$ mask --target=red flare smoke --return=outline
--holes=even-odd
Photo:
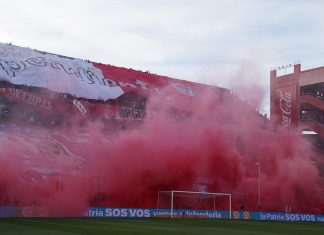
[[[217,95],[207,94],[200,99],[185,101],[180,99],[162,100],[156,97],[151,97],[147,109],[151,111],[149,117],[140,124],[119,131],[103,130],[101,124],[89,121],[87,126],[50,130],[38,127],[8,127],[1,131],[0,174],[0,204],[7,204],[45,206],[55,215],[78,215],[90,205],[118,207],[138,207],[155,208],[158,190],[202,190],[212,192],[223,192],[232,193],[234,210],[244,204],[246,210],[258,210],[258,168],[255,163],[260,161],[261,199],[261,209],[265,211],[283,211],[285,205],[290,205],[295,212],[320,213],[324,211],[321,195],[323,187],[319,173],[311,159],[314,154],[309,145],[295,133],[274,128],[269,121],[260,116],[246,104],[234,97],[223,99]],[[182,116],[174,112],[173,107],[182,107]]]

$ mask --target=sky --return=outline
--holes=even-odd
[[[132,68],[181,79],[229,88],[240,95],[242,99],[248,99],[247,95],[260,99],[259,107],[261,113],[269,113],[269,76],[271,68],[300,62],[303,70],[324,66],[324,2],[320,0],[224,0],[172,0],[57,0],[53,1],[43,0],[18,0],[12,1],[0,0],[0,42],[22,46],[64,55],[123,67]]]

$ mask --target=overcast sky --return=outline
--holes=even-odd
[[[13,44],[84,59],[125,67],[129,67],[182,79],[230,88],[236,90],[245,98],[246,94],[257,95],[264,93],[264,101],[261,105],[261,112],[269,112],[269,68],[301,61],[303,70],[324,65],[324,1],[300,0],[200,0],[115,0],[50,0],[0,0],[0,42]]]

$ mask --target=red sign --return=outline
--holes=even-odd
[[[296,127],[297,125],[297,112],[296,93],[296,86],[291,86],[283,87],[276,89],[275,94],[275,114],[278,118],[279,123],[283,126],[289,129],[292,127]]]

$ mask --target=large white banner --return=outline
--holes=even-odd
[[[114,87],[106,86],[104,82],[104,77],[103,73],[92,65],[92,63],[79,59],[74,59],[46,53],[39,52],[28,48],[24,48],[0,43],[0,81],[6,81],[13,84],[47,88],[53,91],[63,93],[67,93],[78,97],[82,97],[90,99],[98,99],[102,100],[115,99],[124,93],[122,89],[118,86]]]

